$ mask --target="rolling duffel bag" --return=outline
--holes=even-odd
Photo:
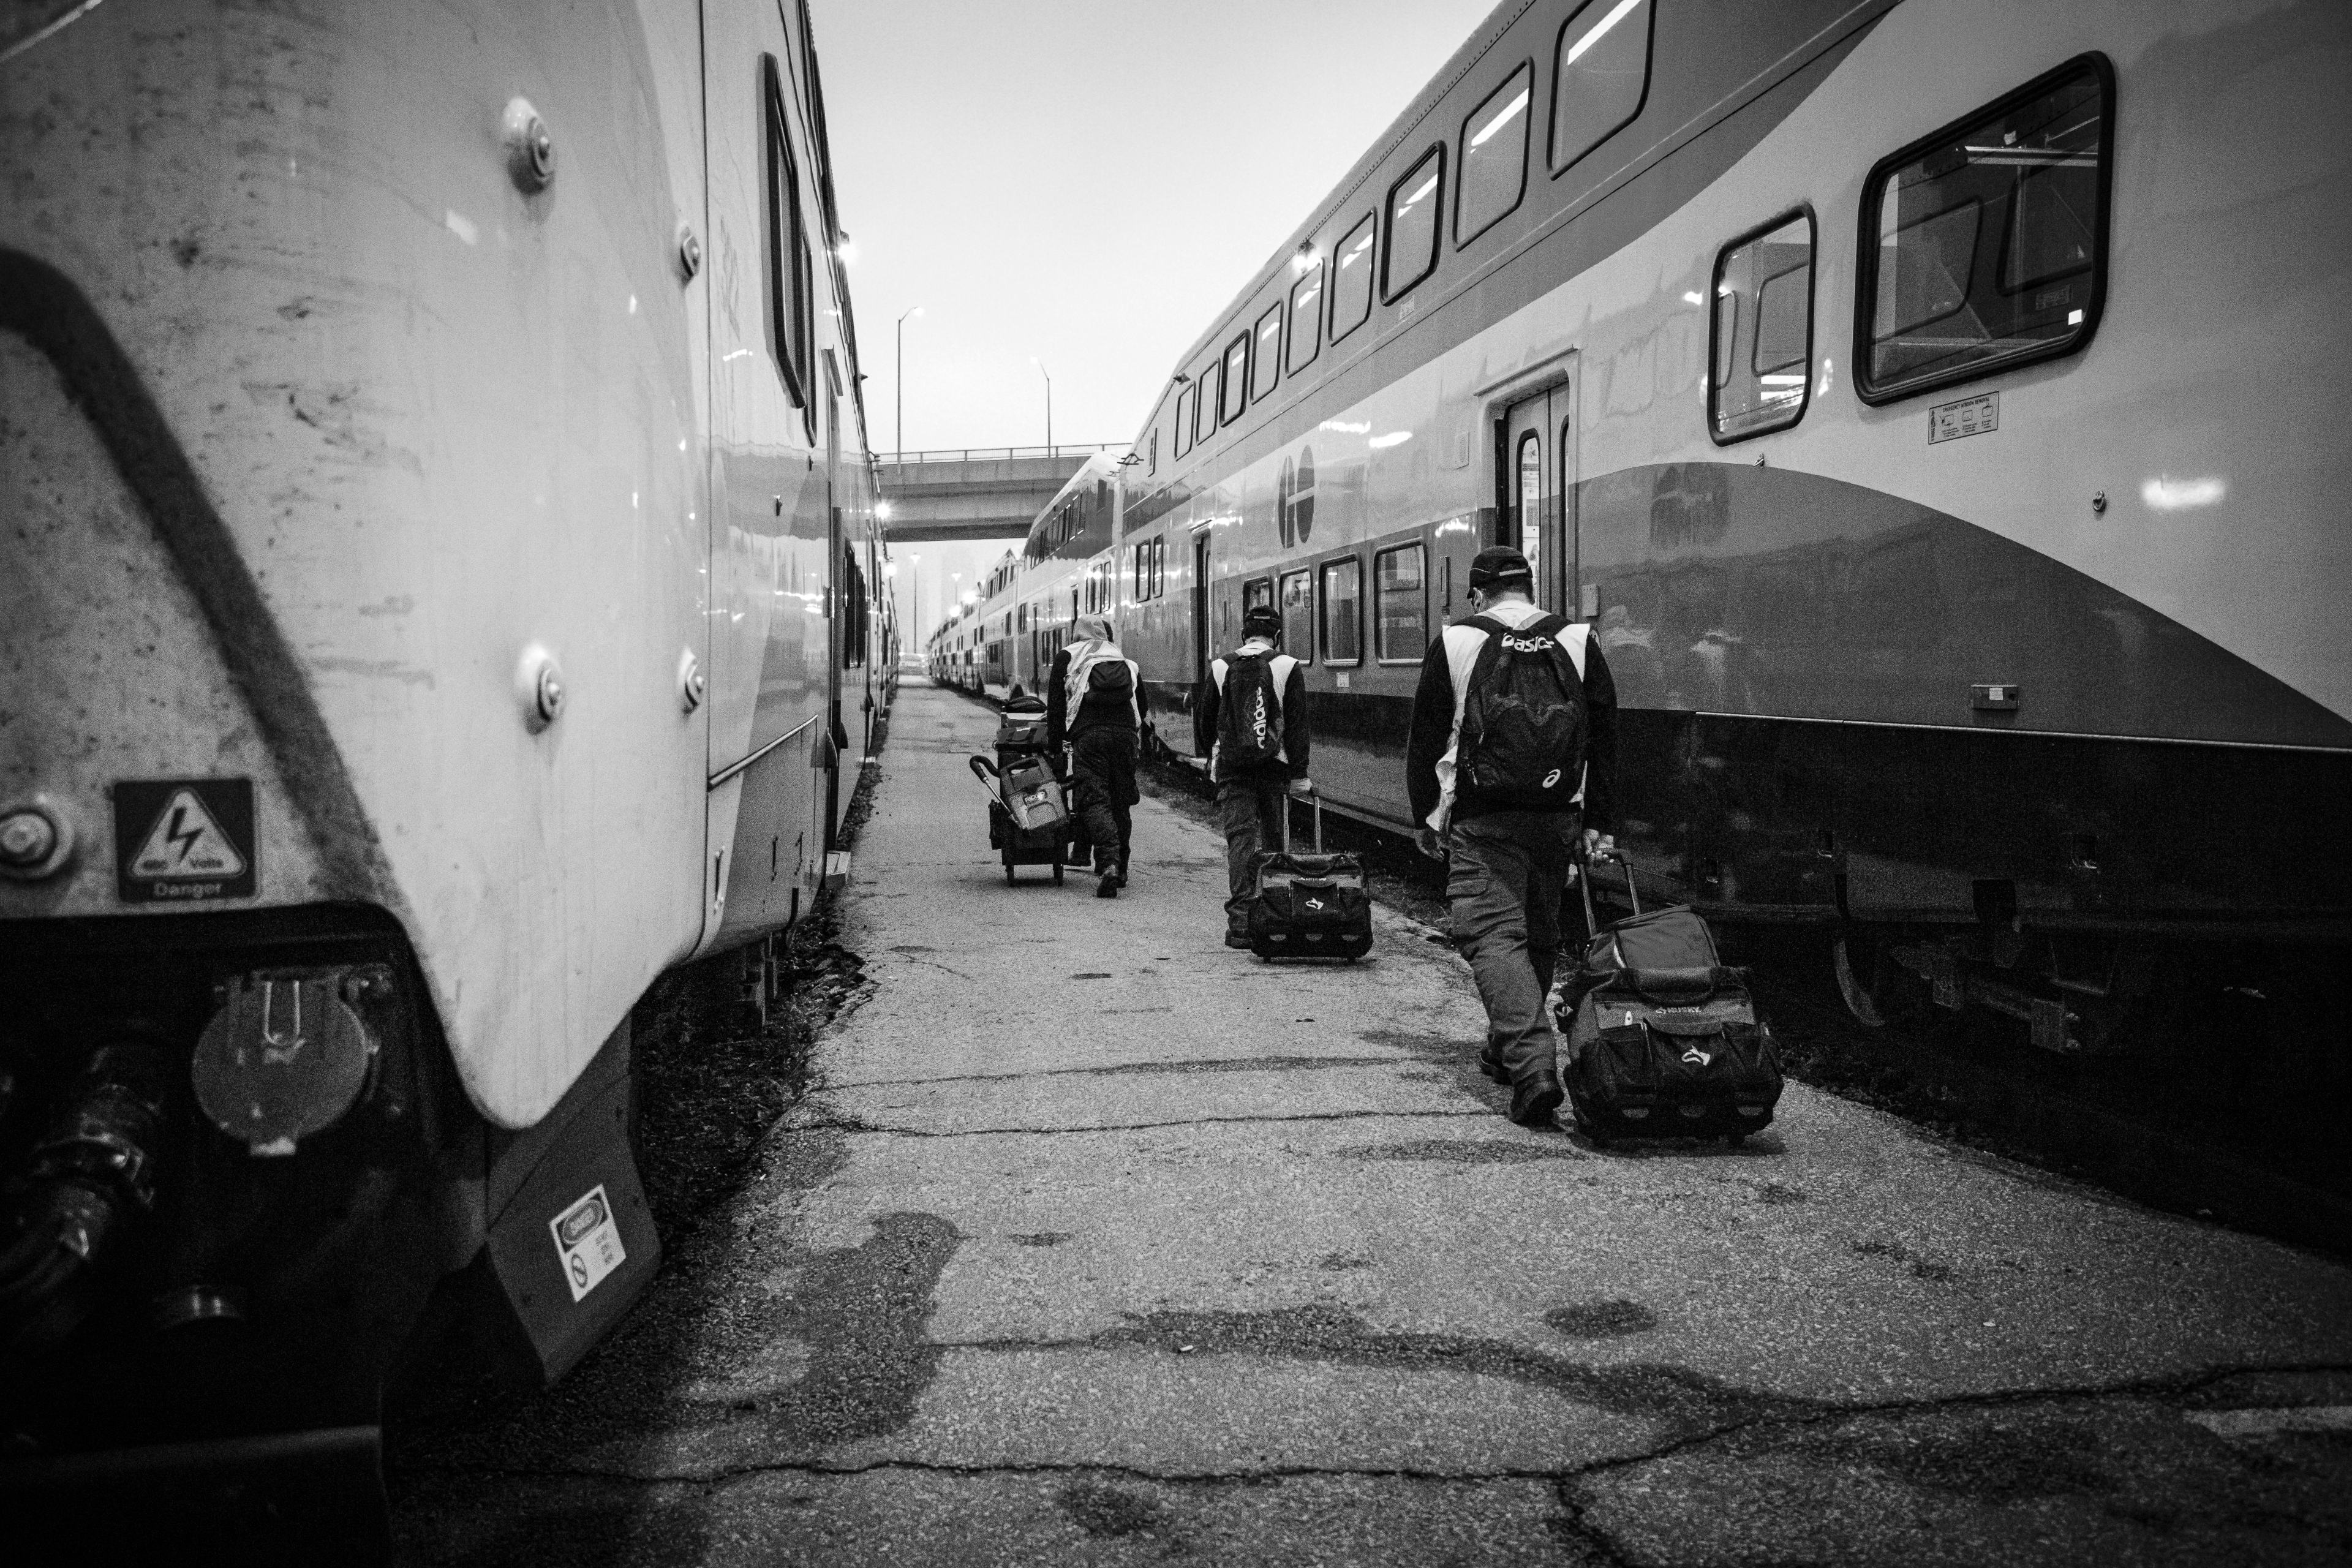
[[[1370,902],[1360,858],[1350,853],[1324,853],[1319,795],[1312,798],[1316,850],[1311,853],[1295,853],[1290,846],[1289,801],[1286,795],[1283,810],[1285,844],[1281,851],[1261,855],[1247,920],[1252,952],[1262,958],[1340,958],[1351,963],[1368,953],[1371,945]]]
[[[1072,823],[1064,787],[1045,756],[1020,756],[1000,767],[975,754],[968,759],[971,770],[988,792],[990,847],[999,853],[1008,884],[1016,880],[1016,868],[1024,865],[1049,866],[1057,885],[1063,880],[1062,862]]]
[[[1724,965],[1705,919],[1684,906],[1643,912],[1630,868],[1619,856],[1635,913],[1603,929],[1597,921],[1590,887],[1591,863],[1580,861],[1577,874],[1591,936],[1577,971],[1563,990],[1556,1016],[1559,1074],[1579,1127],[1600,1142],[1620,1137],[1724,1137],[1734,1144],[1770,1122],[1784,1082],[1776,1046],[1738,971]]]

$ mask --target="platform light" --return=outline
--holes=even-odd
[[[893,514],[892,503],[886,500],[877,500],[875,505],[875,515],[878,521],[888,521]]]

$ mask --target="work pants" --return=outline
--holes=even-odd
[[[1230,931],[1246,934],[1249,905],[1254,899],[1258,858],[1282,845],[1288,777],[1286,770],[1226,778],[1218,784],[1217,801],[1220,823],[1225,837],[1230,895],[1225,904]]]
[[[1562,899],[1572,869],[1571,850],[1579,837],[1579,813],[1501,812],[1454,823],[1447,838],[1449,925],[1456,948],[1470,963],[1487,1016],[1486,1057],[1500,1066],[1515,1086],[1554,1074],[1554,1030],[1545,1009],[1560,946]]]
[[[1093,851],[1095,870],[1098,873],[1124,867],[1129,858],[1131,835],[1131,807],[1140,798],[1137,782],[1138,738],[1133,731],[1099,727],[1083,731],[1071,742],[1074,808]]]

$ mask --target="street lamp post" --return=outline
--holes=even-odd
[[[911,316],[918,317],[924,313],[924,307],[917,305],[898,318],[896,366],[894,394],[896,402],[894,441],[894,458],[903,458],[903,323]]]
[[[1041,359],[1032,356],[1034,363],[1037,366],[1045,379],[1045,417],[1046,450],[1049,458],[1053,455],[1054,446],[1052,436],[1052,386],[1050,374]]]

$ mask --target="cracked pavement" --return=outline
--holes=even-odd
[[[622,1331],[554,1394],[438,1439],[408,1465],[395,1525],[403,1561],[470,1563],[2321,1563],[2352,1561],[2352,1268],[2153,1210],[1932,1139],[1885,1115],[1791,1084],[1776,1125],[1741,1148],[1665,1142],[1598,1150],[1568,1133],[1514,1128],[1474,1062],[1482,1024],[1465,964],[1419,926],[1382,910],[1374,960],[1357,967],[1273,967],[1220,946],[1223,848],[1209,831],[1149,801],[1137,810],[1134,885],[1110,902],[1030,871],[1006,888],[962,759],[987,745],[994,716],[950,692],[905,689],[842,925],[871,986],[820,1041],[812,1095],[765,1145],[761,1176],[689,1237]]]

